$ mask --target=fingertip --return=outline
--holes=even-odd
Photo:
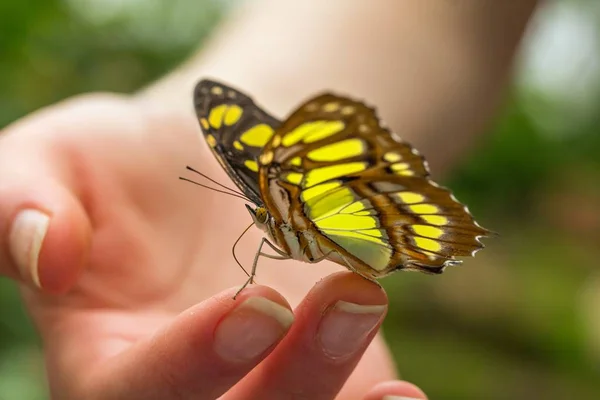
[[[387,381],[378,384],[371,389],[364,398],[364,400],[417,400],[421,399],[425,400],[428,398],[423,391],[415,385],[409,382],[397,380],[393,381]]]
[[[3,264],[2,273],[10,277],[20,280],[29,286],[50,294],[62,294],[71,289],[76,283],[87,260],[91,239],[91,225],[86,213],[79,201],[67,190],[59,186],[46,183],[42,185],[29,185],[16,188],[3,190],[0,208],[0,225],[4,225],[3,248],[0,252],[0,263]]]
[[[236,298],[233,309],[219,321],[214,331],[214,350],[220,359],[232,364],[247,364],[262,357],[271,351],[288,332],[294,320],[294,315],[288,303],[271,289],[263,287],[259,288],[253,288],[242,298]]]
[[[345,271],[332,274],[324,278],[316,284],[306,297],[305,302],[310,302],[317,301],[327,305],[334,301],[341,300],[352,303],[366,305],[388,305],[388,298],[386,292],[381,286],[362,277],[355,273]]]
[[[315,344],[317,349],[315,357],[319,358],[323,356],[329,360],[334,360],[338,363],[357,362],[357,355],[364,351],[374,336],[387,313],[388,299],[384,290],[378,285],[352,272],[340,272],[329,275],[316,284],[301,303],[295,310],[296,320],[296,327],[291,334],[292,339],[297,335]]]
[[[245,288],[236,296],[236,294],[239,290],[239,287],[232,287],[222,292],[218,295],[222,300],[227,301],[229,300],[234,302],[234,304],[239,304],[251,297],[263,297],[291,310],[291,306],[285,297],[277,291],[271,287],[257,284],[253,284]]]
[[[240,336],[242,332],[248,334],[240,326],[241,317],[229,318],[233,315],[239,315],[235,312],[241,310],[244,315],[247,311],[254,315],[259,314],[263,315],[266,319],[279,325],[282,333],[287,332],[293,321],[294,317],[291,307],[285,298],[275,290],[266,286],[252,285],[240,292],[238,296],[234,298],[240,287],[227,289],[198,304],[189,308],[172,323],[169,330],[172,334],[186,336],[188,343],[191,347],[202,348],[213,344],[221,350],[224,344],[228,345],[236,342],[241,343],[248,337]],[[219,359],[227,364],[234,358],[245,358],[243,357],[220,357]],[[217,366],[217,359],[212,359],[213,364]],[[207,356],[211,355],[205,351],[203,355]],[[174,344],[178,341],[170,341]]]

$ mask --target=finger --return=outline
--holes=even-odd
[[[387,299],[384,291],[378,286],[352,273],[340,273],[329,276],[317,284],[295,311],[296,319],[294,326],[284,340],[267,359],[224,397],[226,400],[290,398],[299,393],[303,397],[315,400],[324,399],[333,399],[355,367],[369,344],[377,332],[387,310]]]
[[[74,194],[69,177],[70,173],[64,169],[64,160],[57,162],[53,159],[61,149],[52,146],[42,137],[30,134],[31,129],[40,128],[37,124],[23,123],[0,137],[0,275],[8,277],[49,293],[62,293],[71,288],[77,280],[86,259],[91,238],[91,225],[82,204]]]
[[[99,371],[92,374],[93,385],[86,388],[82,395],[75,398],[100,399],[188,400],[216,399],[255,367],[276,345],[287,332],[294,319],[290,306],[278,293],[266,287],[256,286],[244,290],[236,300],[232,299],[236,289],[226,291],[186,311],[168,326],[149,338],[135,344],[129,349],[104,363]]]
[[[364,398],[364,400],[408,400],[427,399],[426,395],[416,386],[406,381],[390,381],[386,382],[383,382],[372,388]]]

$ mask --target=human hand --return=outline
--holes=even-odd
[[[338,398],[375,400],[391,394],[424,399],[422,391],[405,382],[376,383],[395,378],[387,349],[376,333],[388,304],[382,289],[348,272],[324,278],[304,297],[317,278],[335,269],[324,263],[312,266],[284,262],[271,269],[261,263],[258,280],[280,287],[296,306],[293,315],[289,303],[272,288],[256,285],[245,289],[235,301],[231,298],[244,278],[231,259],[230,246],[250,217],[238,201],[186,184],[177,179],[186,163],[198,162],[204,172],[224,182],[226,177],[195,135],[198,131],[190,105],[189,114],[176,114],[140,97],[126,98],[109,95],[79,97],[37,113],[7,128],[0,138],[0,274],[19,280],[26,304],[44,343],[50,387],[54,399],[213,399],[222,395],[224,399],[334,398],[366,350],[363,359]],[[251,244],[241,247],[241,258],[255,250]],[[249,241],[257,245],[260,232],[254,231]]]

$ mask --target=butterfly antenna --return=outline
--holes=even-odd
[[[249,202],[253,202],[245,196],[241,195],[242,194],[233,193],[218,189],[205,185],[187,178],[183,177],[179,177],[180,180],[186,181],[194,184],[211,190],[217,192],[232,196],[232,197],[236,197]]]
[[[187,169],[201,176],[207,180],[217,185],[222,188],[230,191],[238,195],[246,197],[242,193],[223,184],[222,184],[215,180],[209,177],[203,173],[189,166],[186,166],[186,170]]]
[[[250,279],[250,275],[251,276],[247,271],[242,265],[238,259],[235,253],[235,249],[241,239],[254,224],[254,222],[248,226],[240,235],[234,243],[232,247],[232,254],[234,259],[238,265]]]

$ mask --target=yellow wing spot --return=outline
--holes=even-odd
[[[214,136],[209,134],[209,135],[206,136],[206,140],[210,147],[213,148],[217,145],[217,142]]]
[[[396,193],[392,194],[392,197],[397,199],[401,201],[402,203],[407,204],[412,204],[424,202],[425,198],[423,195],[417,193],[411,192],[399,192],[401,193]]]
[[[202,127],[205,131],[209,129],[210,126],[206,118],[201,118],[200,121],[200,123]]]
[[[414,171],[410,170],[410,165],[407,163],[396,163],[391,165],[391,169],[398,175],[407,176],[412,176],[414,175]]]
[[[259,160],[262,165],[267,165],[271,163],[273,159],[273,155],[274,156],[272,151],[266,151],[259,156]]]
[[[305,123],[299,126],[290,132],[286,134],[283,138],[282,143],[284,146],[289,147],[297,143],[304,138],[307,133],[311,132],[319,127],[324,124],[324,121],[317,121]]]
[[[344,106],[341,110],[341,114],[346,116],[351,115],[355,112],[355,108],[352,106]]]
[[[420,248],[424,250],[434,252],[438,252],[442,249],[442,245],[434,240],[428,238],[418,237],[414,237],[413,239],[416,245]]]
[[[412,225],[412,228],[415,233],[421,236],[423,236],[431,238],[436,239],[440,238],[443,234],[444,233],[442,229],[426,225]]]
[[[309,201],[305,203],[305,209],[310,218],[314,220],[327,217],[338,213],[347,205],[354,201],[354,196],[352,191],[346,187],[341,187],[330,191],[317,198],[313,201]]]
[[[419,205],[415,205],[409,206],[409,207],[412,212],[416,214],[434,214],[440,211],[440,210],[437,206],[429,204],[417,204]]]
[[[258,172],[258,166],[255,160],[247,160],[245,162],[244,160],[244,165],[249,169],[255,172]]]
[[[384,237],[383,231],[380,229],[369,229],[365,230],[361,230],[358,232],[365,234],[365,235],[374,236],[380,238]]]
[[[299,157],[295,157],[290,160],[290,164],[294,166],[301,166],[301,158]]]
[[[314,121],[302,124],[284,136],[282,142],[285,147],[289,147],[301,141],[308,143],[323,139],[337,133],[343,129],[345,124],[341,121]]]
[[[340,182],[331,182],[323,184],[317,185],[303,191],[301,197],[304,202],[308,202],[308,201],[329,191],[341,186]]]
[[[211,109],[210,114],[208,119],[210,124],[213,128],[218,129],[221,127],[224,117],[224,115],[228,107],[227,105],[221,105]]]
[[[280,146],[281,142],[281,136],[279,135],[275,135],[272,140],[272,147],[276,148]]]
[[[359,231],[349,230],[344,231],[332,230],[322,230],[327,235],[331,235],[347,237],[363,240],[375,243],[386,246],[387,245],[385,241],[381,239],[381,231],[378,229],[371,229],[367,230],[363,230]],[[370,232],[379,232],[379,237],[375,234],[370,234]]]
[[[403,158],[398,153],[392,152],[388,152],[384,154],[383,159],[388,162],[393,163],[400,161]]]
[[[343,209],[342,213],[349,213],[347,214],[356,213],[365,210],[366,206],[366,202],[370,207],[370,203],[365,199],[366,200],[356,201],[347,206]]]
[[[358,211],[353,213],[353,215],[362,216],[372,215],[374,214],[373,210],[365,210],[361,211]]]
[[[336,102],[329,102],[324,105],[322,109],[326,112],[333,112],[339,109],[340,108],[340,104]]]
[[[348,139],[339,142],[324,146],[307,154],[309,158],[314,161],[336,161],[353,157],[359,155],[363,152],[364,148],[363,142],[359,139]]]
[[[430,215],[424,215],[420,217],[426,222],[432,225],[435,225],[440,226],[448,224],[448,218],[444,216]]]
[[[223,90],[222,88],[218,86],[215,86],[211,88],[211,92],[215,95],[221,95],[223,94]]]
[[[266,143],[270,140],[274,132],[272,128],[265,124],[259,124],[255,126],[242,133],[240,140],[245,144],[249,146],[258,147],[264,147]]]
[[[341,164],[318,168],[312,170],[306,175],[305,186],[310,187],[329,180],[342,176],[365,170],[367,165],[365,162],[355,162],[351,163]]]
[[[238,141],[236,139],[233,143],[234,148],[235,148],[240,151],[242,151],[244,149],[243,145]]]
[[[289,172],[285,177],[285,179],[289,182],[293,184],[299,185],[301,183],[303,176],[302,174],[294,172]]]
[[[396,172],[408,169],[411,166],[407,163],[396,163],[391,165],[391,169]]]
[[[228,126],[234,125],[241,117],[243,112],[242,108],[237,105],[233,105],[228,108],[226,113],[225,114],[224,123]]]
[[[344,129],[345,125],[342,121],[332,121],[330,122],[325,122],[319,129],[309,133],[304,139],[304,143],[312,143],[324,139],[333,135],[339,132]]]
[[[359,230],[377,228],[378,219],[370,216],[356,216],[349,214],[335,214],[328,217],[315,221],[316,226],[322,229],[348,230],[352,230],[356,231]]]

